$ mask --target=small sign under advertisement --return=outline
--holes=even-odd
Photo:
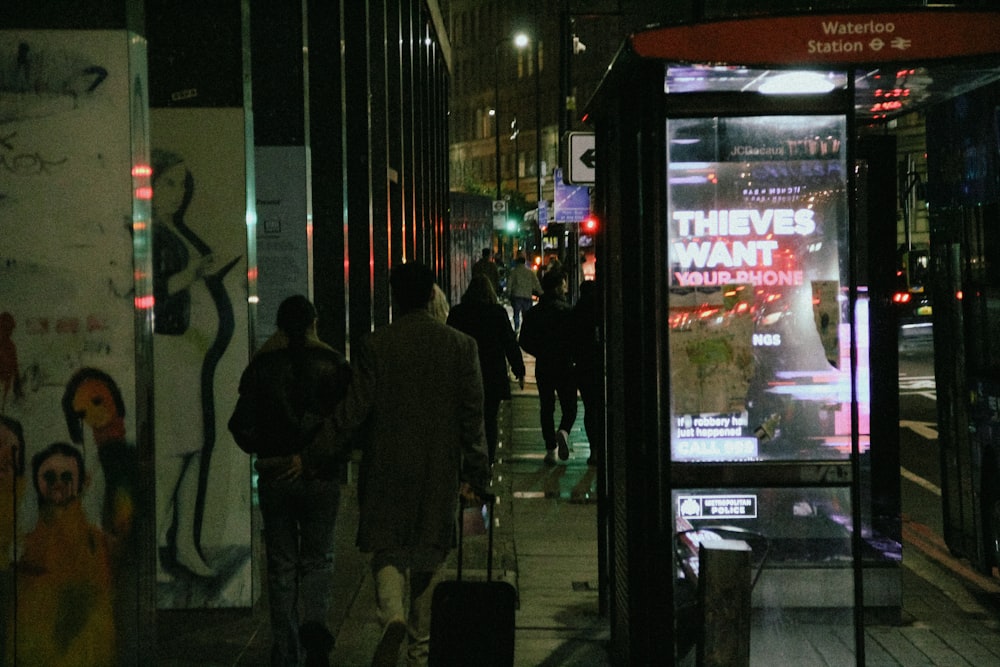
[[[750,494],[745,495],[708,495],[678,496],[678,514],[686,519],[748,519],[757,518],[757,496]]]

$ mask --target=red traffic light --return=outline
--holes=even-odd
[[[598,228],[598,221],[596,215],[590,214],[581,222],[581,229],[584,234],[592,234],[596,232]]]

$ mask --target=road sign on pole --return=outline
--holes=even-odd
[[[492,206],[493,218],[493,229],[496,230],[501,231],[506,229],[507,215],[508,208],[507,201],[502,199],[493,200]]]
[[[589,187],[582,185],[568,185],[563,182],[561,170],[555,170],[554,175],[554,221],[574,223],[584,220],[590,212],[590,204],[591,206]]]
[[[591,132],[569,132],[568,137],[568,149],[569,162],[567,172],[567,180],[569,184],[592,185],[595,181],[596,152],[595,147],[595,135]]]

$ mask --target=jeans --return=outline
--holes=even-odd
[[[299,665],[302,656],[299,628],[301,624],[314,623],[327,628],[333,581],[335,521],[340,501],[340,486],[337,480],[299,479],[293,480],[259,480],[260,507],[264,525],[264,542],[266,551],[268,591],[273,642],[272,665]],[[298,615],[298,604],[301,598],[303,618],[300,624]]]
[[[533,303],[531,296],[527,297],[511,297],[511,303],[513,311],[513,319],[514,329],[517,330],[520,328],[521,318],[523,313],[528,311],[532,307]]]
[[[568,369],[564,372],[545,372],[539,373],[536,365],[536,380],[538,389],[540,410],[540,424],[546,448],[550,450],[557,448],[555,436],[556,430],[554,423],[555,402],[558,395],[561,413],[559,429],[569,433],[573,426],[577,415],[577,388],[572,369]]]

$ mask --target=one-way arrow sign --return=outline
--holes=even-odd
[[[595,138],[594,133],[586,132],[570,132],[568,136],[568,156],[569,162],[567,172],[567,184],[594,185],[595,177],[596,153],[595,148]]]

